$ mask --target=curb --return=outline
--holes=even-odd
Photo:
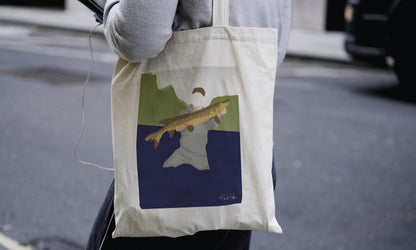
[[[328,52],[326,55],[322,55],[311,49],[305,49],[305,47],[298,49],[294,46],[289,46],[287,50],[286,57],[287,58],[316,61],[335,63],[339,64],[348,65],[356,65],[360,66],[369,67],[383,68],[384,67],[374,65],[363,61],[358,61],[348,56],[328,56]],[[53,30],[66,31],[87,34],[92,31],[90,29],[65,25],[54,23],[56,24],[47,24],[40,22],[29,22],[24,20],[20,20],[0,17],[0,23],[14,25],[20,25],[30,27],[38,27]],[[100,35],[104,36],[103,31],[103,25],[94,30],[94,35]],[[94,19],[93,15],[91,15],[91,19]],[[295,30],[293,33],[299,32]],[[98,21],[96,24],[99,25]],[[291,38],[293,39],[293,35]]]
[[[92,29],[77,27],[72,26],[63,24],[48,24],[41,22],[35,22],[37,21],[30,22],[28,21],[15,19],[5,18],[0,17],[0,23],[13,25],[32,26],[55,30],[69,31],[79,33],[89,33]],[[103,34],[103,30],[102,26],[100,27],[94,31],[94,34]],[[96,26],[100,23],[96,22]],[[91,16],[91,17],[93,21],[93,16]]]

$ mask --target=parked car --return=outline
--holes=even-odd
[[[392,65],[401,85],[409,86],[409,84],[414,83],[416,78],[412,71],[416,71],[415,65],[416,55],[416,39],[415,34],[416,0],[347,0],[347,2],[344,14],[345,18],[345,31],[346,35],[345,42],[345,50],[355,59],[377,62],[386,62],[388,58]]]

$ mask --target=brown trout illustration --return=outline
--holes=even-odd
[[[189,131],[192,131],[193,127],[198,124],[202,123],[212,118],[219,122],[218,114],[222,112],[230,103],[230,99],[214,104],[200,110],[190,113],[184,114],[171,118],[165,119],[159,122],[165,126],[157,131],[149,135],[145,139],[145,141],[150,141],[148,140],[154,141],[154,148],[157,148],[160,142],[161,137],[165,132],[169,132],[169,136],[172,138],[174,134],[177,127],[182,126],[187,127]]]

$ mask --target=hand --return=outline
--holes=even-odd
[[[219,117],[219,118],[227,113],[226,108],[223,108],[225,109],[216,115]]]
[[[176,131],[179,132],[183,131],[186,127],[185,125],[181,125],[176,127]]]

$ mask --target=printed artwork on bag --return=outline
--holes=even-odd
[[[241,166],[238,95],[225,95],[213,97],[207,93],[212,88],[202,86],[197,83],[187,84],[166,84],[162,87],[158,87],[158,74],[141,74],[137,139],[137,161],[140,205],[141,209],[184,207],[219,206],[240,203],[242,199],[241,182]]]

